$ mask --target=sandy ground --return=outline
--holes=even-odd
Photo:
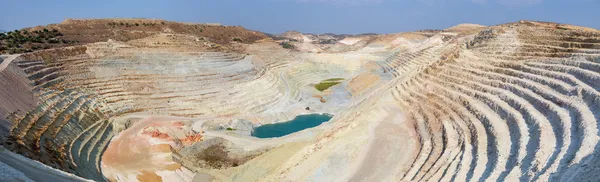
[[[170,147],[174,144],[171,138],[167,136],[161,136],[155,137],[142,133],[145,128],[150,127],[171,127],[176,128],[182,125],[180,118],[174,117],[148,117],[136,123],[130,128],[126,130],[114,137],[102,157],[102,167],[103,173],[109,180],[128,181],[191,181],[193,176],[191,172],[172,160],[172,153]]]
[[[404,116],[397,108],[389,107],[386,110],[387,115],[375,128],[372,135],[371,140],[367,146],[367,152],[362,155],[364,155],[359,169],[355,172],[353,177],[348,181],[393,181],[401,178],[400,174],[405,170],[408,165],[400,165],[403,164],[410,164],[411,155],[416,153],[419,151],[412,151],[416,149],[414,140],[415,132],[407,128],[404,122]],[[378,170],[383,168],[387,170]]]

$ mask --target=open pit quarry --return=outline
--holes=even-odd
[[[66,42],[31,52],[2,55],[0,61],[0,181],[343,181],[596,181],[600,175],[600,91],[600,30],[547,22],[523,21],[493,26],[462,24],[446,29],[379,35],[319,35],[290,32],[279,35],[269,35],[235,26],[184,23],[142,19],[113,19],[77,20],[69,19],[61,23],[29,28],[24,30],[55,29]],[[254,137],[254,129],[266,125],[285,122],[305,114],[325,114],[333,118],[322,124],[280,137],[264,138]]]

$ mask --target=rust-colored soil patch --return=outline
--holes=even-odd
[[[174,139],[176,136],[169,133],[177,130],[185,133],[184,124],[180,122],[173,122],[174,118],[167,118],[149,117],[136,123],[130,128],[124,131],[115,137],[113,139],[102,157],[102,167],[104,175],[111,179],[125,179],[132,175],[137,177],[139,181],[161,181],[165,179],[165,171],[176,171],[182,169],[180,164],[174,161],[171,156],[172,154],[171,146],[175,145]],[[192,138],[197,138],[183,143],[190,143],[201,140],[201,135],[192,133],[192,135],[183,139]],[[174,172],[166,175],[179,175]]]
[[[142,170],[140,175],[139,173],[137,176],[137,178],[138,180],[144,182],[163,182],[162,177],[161,177],[154,172],[151,172]]]
[[[161,144],[157,145],[153,145],[151,146],[151,150],[154,152],[171,152],[171,146],[168,144]]]

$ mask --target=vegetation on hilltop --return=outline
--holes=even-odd
[[[248,30],[240,26],[227,26],[212,24],[198,24],[173,22],[161,20],[139,19],[105,19],[83,20],[75,20],[69,19],[60,24],[56,24],[45,26],[59,29],[70,40],[78,40],[82,43],[91,43],[105,41],[109,39],[120,41],[128,41],[147,37],[166,32],[170,33],[179,34],[192,35],[205,38],[214,43],[225,45],[234,42],[254,43],[252,42],[268,37],[264,34],[259,32]]]
[[[244,29],[243,27],[237,26],[226,26],[211,24],[195,24],[171,22],[160,20],[134,19],[108,19],[86,20],[73,20],[69,19],[60,24],[53,24],[0,33],[0,54],[14,54],[31,52],[45,49],[71,46],[77,44],[83,44],[108,41],[110,39],[118,41],[129,41],[149,37],[166,31],[170,33],[196,36],[216,44],[227,45],[234,42],[247,43],[252,43],[256,41],[267,37],[264,33]]]
[[[36,50],[46,49],[54,47],[58,47],[66,45],[71,45],[77,42],[68,40],[62,38],[63,34],[55,29],[49,30],[45,28],[41,30],[35,30],[31,31],[27,30],[17,30],[1,33],[0,34],[0,54],[15,54],[28,52],[32,52]]]
[[[110,39],[124,42],[148,37],[163,33],[190,35],[198,37],[216,44],[227,46],[231,43],[238,42],[248,44],[268,37],[260,32],[248,30],[240,26],[226,26],[215,24],[200,24],[172,22],[161,20],[137,19],[104,19],[78,20],[68,19],[61,23],[22,29],[4,33],[0,33],[0,54],[10,54],[30,52],[43,49],[65,47],[77,44],[84,44],[108,41]]]

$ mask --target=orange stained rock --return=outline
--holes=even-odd
[[[145,182],[161,182],[163,181],[161,176],[157,175],[155,172],[151,172],[143,170],[142,170],[140,174],[137,175],[137,179],[140,181]]]
[[[178,163],[172,163],[174,164],[170,164],[166,166],[166,169],[170,171],[175,171],[181,168],[182,165]]]
[[[153,145],[151,146],[151,150],[154,152],[171,152],[171,146],[168,144],[161,144],[157,145]]]
[[[185,126],[185,124],[181,122],[174,122],[173,121],[172,126],[181,127]]]
[[[190,145],[194,143],[202,141],[202,135],[199,133],[195,133],[195,134],[188,136],[185,138],[181,140],[184,145]]]
[[[116,176],[125,177],[135,173],[140,181],[161,181],[162,179],[155,173],[161,171],[172,171],[177,166],[171,157],[163,157],[167,154],[171,154],[170,145],[174,144],[170,135],[156,131],[144,131],[148,126],[161,127],[172,127],[171,122],[167,119],[149,117],[135,124],[130,128],[122,132],[113,139],[102,156],[102,170],[104,175],[111,179],[115,179]],[[158,142],[156,138],[161,138]]]
[[[166,133],[163,133],[159,131],[145,131],[141,134],[149,135],[154,138],[165,139],[165,140],[169,140],[173,139]]]

